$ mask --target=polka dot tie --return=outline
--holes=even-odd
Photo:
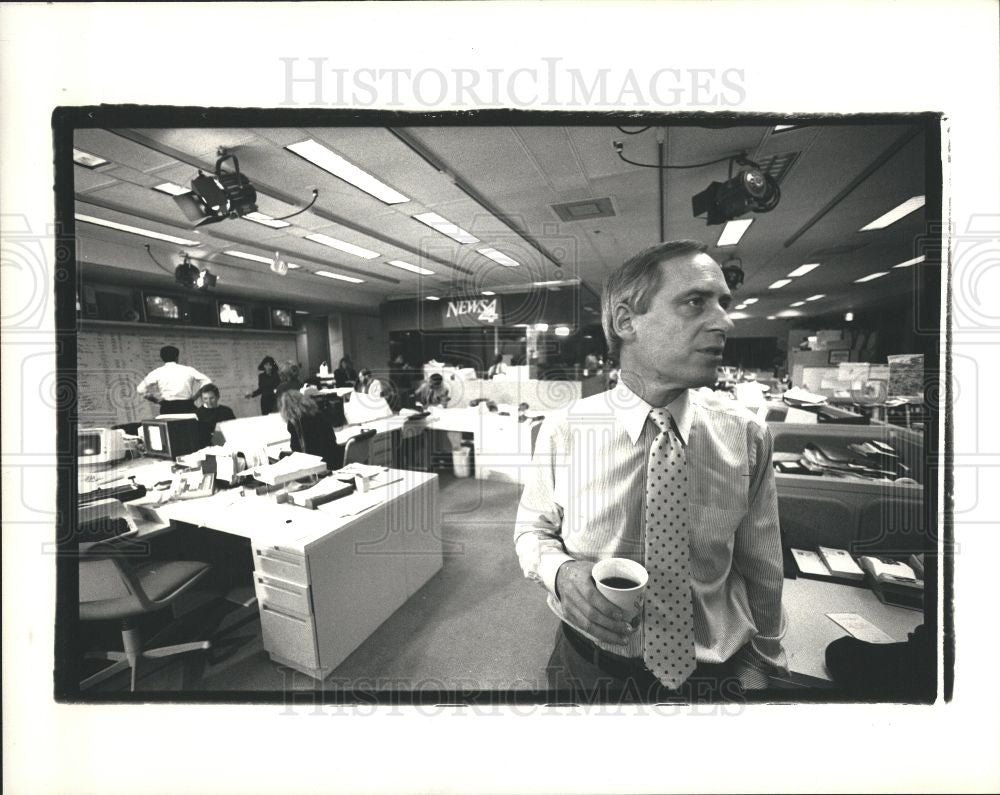
[[[644,640],[643,658],[647,668],[668,688],[677,688],[686,680],[696,666],[690,581],[687,465],[685,451],[671,424],[669,412],[662,408],[653,408],[649,416],[659,429],[650,450],[647,471],[645,522],[645,563],[649,576],[645,597],[643,618]]]

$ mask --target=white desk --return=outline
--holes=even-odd
[[[373,487],[373,496],[384,490],[385,500],[355,516],[341,516],[346,501],[363,495],[351,495],[313,510],[275,502],[273,496],[240,495],[238,487],[206,498],[168,503],[155,507],[161,518],[207,528],[250,540],[254,562],[253,581],[258,599],[264,647],[273,659],[319,679],[323,679],[443,566],[437,475],[389,469],[386,485]]]
[[[441,431],[473,434],[475,477],[479,479],[496,478],[520,483],[524,483],[524,472],[531,465],[532,449],[532,428],[536,421],[532,418],[520,423],[516,411],[504,417],[495,412],[481,413],[478,406],[474,408],[434,409],[426,420],[428,428]]]
[[[825,650],[829,643],[849,633],[828,617],[826,613],[857,613],[897,641],[906,641],[908,634],[924,621],[923,612],[884,604],[867,588],[849,586],[802,578],[784,580],[783,604],[787,613],[788,625],[783,644],[786,650],[790,671],[828,680],[830,676],[825,667]]]

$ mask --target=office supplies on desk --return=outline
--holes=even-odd
[[[312,475],[318,475],[327,472],[327,467],[323,459],[319,456],[303,453],[293,453],[275,463],[263,466],[254,467],[249,473],[253,478],[267,485],[277,486]]]
[[[354,489],[353,485],[331,477],[327,477],[310,487],[293,491],[286,492],[288,502],[298,506],[314,510],[320,506],[351,494]]]
[[[794,548],[790,550],[798,567],[799,571],[802,575],[812,575],[823,578],[829,578],[830,574],[828,568],[816,552]]]
[[[843,628],[852,636],[860,640],[872,643],[893,643],[894,641],[891,637],[860,615],[852,613],[826,613],[828,617]]]
[[[889,558],[883,558],[871,556],[862,556],[859,561],[866,574],[866,582],[879,600],[885,604],[922,610],[924,583],[922,579],[918,579],[915,571],[906,563]]]
[[[125,482],[96,488],[88,491],[81,491],[78,497],[79,503],[84,504],[110,498],[116,499],[121,502],[126,502],[144,497],[147,492],[145,487],[137,483],[132,478]]]
[[[818,546],[818,553],[834,576],[854,580],[862,580],[865,574],[847,551],[823,546]]]

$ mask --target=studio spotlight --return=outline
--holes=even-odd
[[[745,168],[725,182],[713,182],[703,191],[692,197],[692,210],[695,217],[705,216],[707,225],[719,225],[744,215],[749,212],[768,212],[776,207],[780,199],[780,190],[776,181],[753,162],[741,157],[735,161]]]
[[[214,174],[206,174],[199,170],[198,175],[191,180],[191,193],[172,197],[178,206],[192,224],[198,226],[219,222],[228,218],[238,218],[257,211],[256,201],[257,197],[256,191],[248,178],[241,174],[236,155],[221,153],[217,161]],[[223,164],[228,160],[232,161],[233,171],[223,171]]]
[[[287,261],[283,259],[278,251],[275,251],[273,260],[270,266],[270,270],[275,273],[282,276],[287,275],[289,269]]]
[[[733,257],[724,262],[721,267],[728,287],[734,291],[740,288],[744,281],[744,271],[742,267],[742,263],[739,258]]]
[[[199,273],[195,286],[201,289],[207,289],[214,288],[217,283],[217,277],[214,273],[213,275],[207,268]]]
[[[192,288],[196,286],[201,276],[201,271],[192,263],[189,255],[185,253],[182,263],[176,266],[174,273],[175,280],[181,285],[185,287]]]

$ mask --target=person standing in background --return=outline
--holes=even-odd
[[[499,375],[505,375],[507,372],[507,365],[505,364],[503,355],[498,352],[493,363],[487,372],[487,380],[492,379]]]
[[[165,345],[160,350],[160,357],[164,364],[151,371],[137,386],[137,392],[150,402],[159,403],[159,414],[188,413],[195,413],[194,398],[202,387],[212,382],[210,378],[192,367],[179,363],[179,349],[172,345]]]
[[[236,419],[235,415],[231,408],[219,403],[220,391],[214,384],[206,384],[200,391],[201,406],[196,409],[202,446],[209,446],[212,442],[212,436],[215,430],[217,423]]]
[[[276,411],[277,400],[275,390],[280,382],[277,362],[269,355],[264,357],[258,366],[258,388],[244,396],[248,399],[260,396],[261,415],[265,415]]]

